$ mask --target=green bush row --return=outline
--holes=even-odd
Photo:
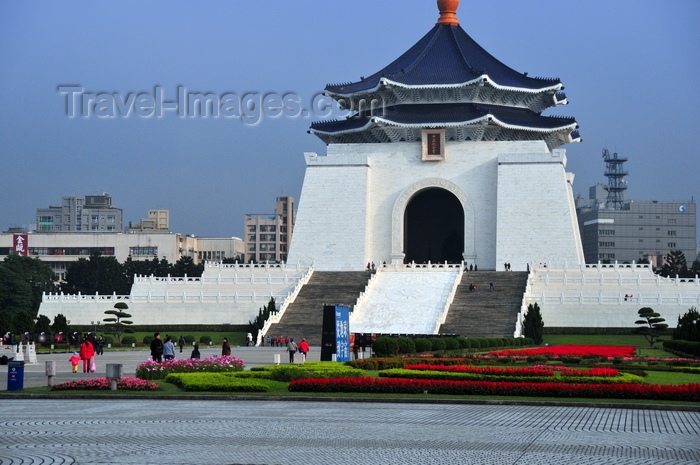
[[[386,336],[379,336],[373,344],[372,349],[377,356],[383,357],[403,354],[407,354],[472,349],[487,349],[505,347],[518,347],[532,345],[533,343],[532,339],[526,338],[476,338],[454,337],[417,338]]]
[[[680,353],[685,354],[696,357],[700,357],[700,342],[689,341],[681,340],[665,340],[663,344],[664,349],[671,351],[675,353]]]
[[[440,380],[485,381],[500,382],[504,381],[513,382],[530,382],[535,383],[558,382],[581,384],[605,384],[628,383],[643,383],[644,381],[642,377],[635,375],[621,372],[618,376],[612,377],[578,376],[568,376],[564,377],[558,376],[531,376],[493,375],[477,373],[470,373],[439,371],[416,370],[400,369],[391,369],[378,372],[379,377]]]
[[[165,379],[165,381],[174,384],[187,391],[205,391],[228,392],[265,392],[269,390],[271,386],[269,380],[254,378],[240,378],[234,373],[171,373]],[[280,385],[275,387],[284,388],[284,386]]]
[[[363,375],[362,372],[350,366],[337,364],[337,362],[310,362],[302,365],[273,365],[251,368],[251,373],[261,372],[265,372],[269,373],[270,378],[276,381],[289,382],[294,379],[313,378],[353,377],[359,377]]]
[[[196,338],[191,335],[184,335],[183,337],[185,340],[185,345],[189,347],[195,342]],[[209,336],[205,335],[200,337],[199,343],[204,345],[208,345],[213,339]],[[154,338],[151,334],[143,337],[142,341],[144,345],[150,345]],[[177,345],[179,342],[179,336],[176,340],[173,336],[173,343]],[[134,336],[124,336],[122,340],[123,342],[125,338],[129,337],[135,340]]]

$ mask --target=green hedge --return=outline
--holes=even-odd
[[[672,351],[676,353],[680,353],[685,354],[696,357],[700,357],[700,342],[689,341],[681,340],[667,340],[663,342],[663,348],[667,350]]]
[[[272,387],[283,389],[286,387],[284,383],[278,383],[269,380],[254,378],[244,378],[236,376],[238,373],[171,373],[165,379],[165,381],[174,384],[187,391],[241,392],[266,392]]]

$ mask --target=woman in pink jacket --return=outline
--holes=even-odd
[[[95,353],[94,347],[91,341],[87,337],[82,343],[79,351],[80,357],[83,362],[83,372],[85,373],[89,372],[90,364]]]

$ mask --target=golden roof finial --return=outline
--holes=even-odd
[[[440,12],[440,16],[436,24],[438,25],[442,25],[459,26],[459,22],[456,16],[456,11],[459,5],[459,0],[437,0],[438,8]]]

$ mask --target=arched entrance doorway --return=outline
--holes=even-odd
[[[445,189],[435,188],[428,188],[417,193],[409,202],[404,213],[404,243],[405,263],[415,262],[420,263],[430,262],[435,263],[441,262],[458,263],[462,261],[464,249],[464,211],[460,202],[455,195]]]

